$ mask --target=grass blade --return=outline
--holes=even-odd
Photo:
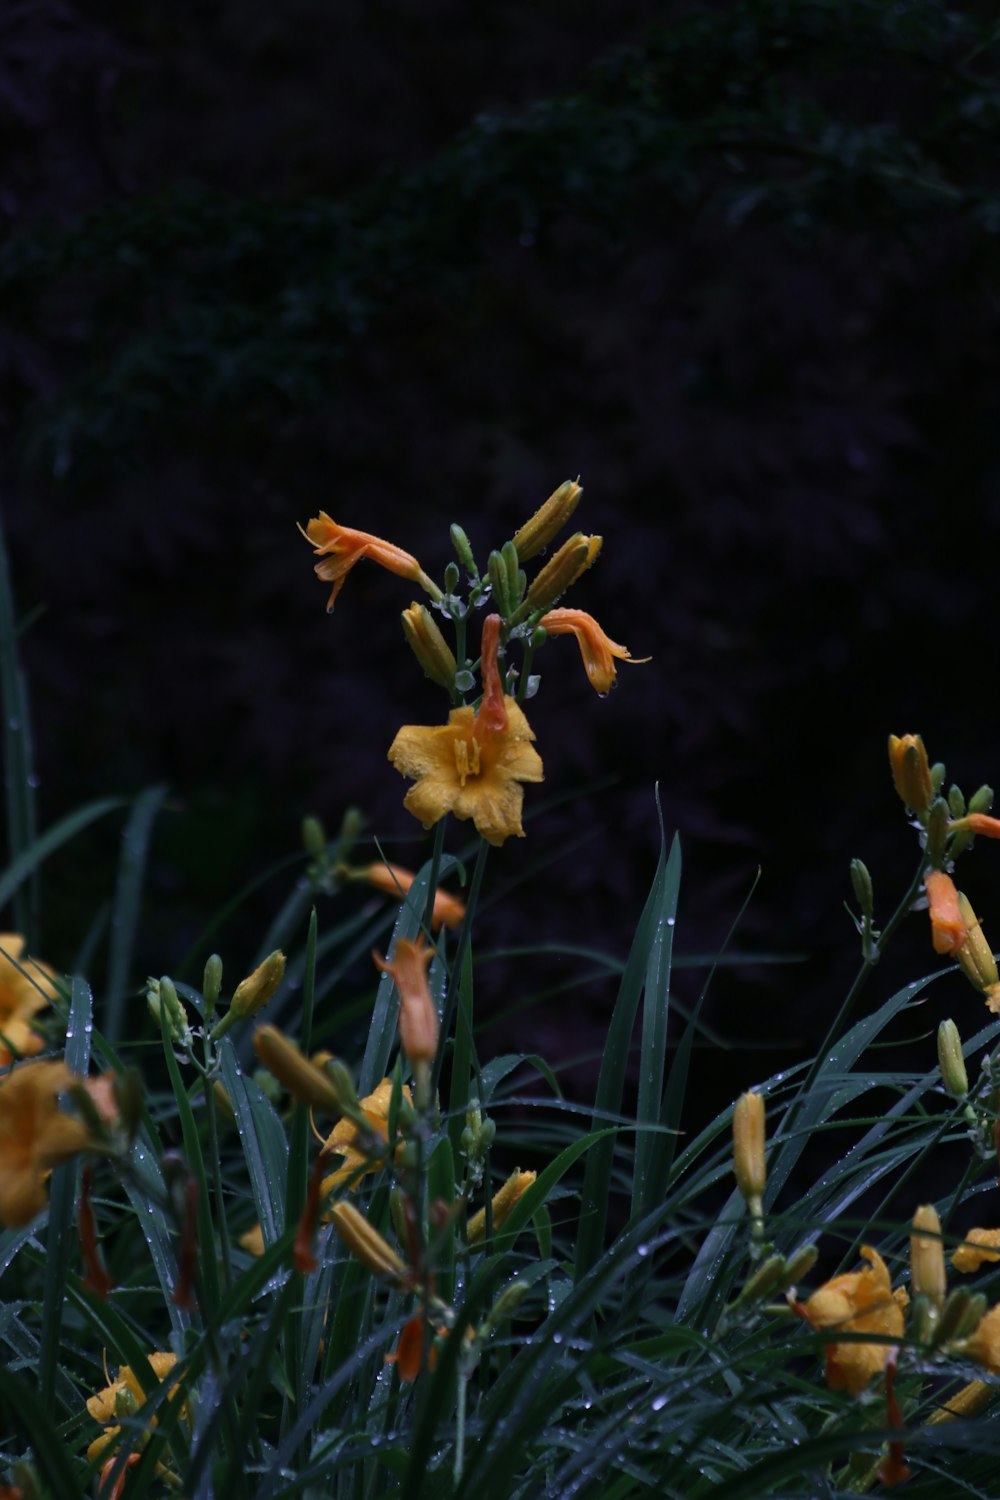
[[[111,926],[103,1031],[107,1039],[113,1043],[120,1037],[122,1015],[140,910],[145,869],[152,826],[166,796],[166,787],[154,786],[143,791],[136,800],[122,836],[122,847]]]
[[[14,858],[0,879],[0,910],[7,904],[44,861],[55,851],[101,817],[126,805],[123,798],[104,798],[91,802],[60,820]]]
[[[13,595],[3,530],[0,524],[0,709],[3,715],[3,734],[9,861],[13,864],[32,846],[36,837],[36,804],[28,694],[26,683],[19,659]],[[14,927],[26,937],[29,952],[38,939],[38,878],[34,869],[27,886],[15,892],[13,919]]]
[[[681,871],[681,853],[679,839],[675,833],[665,870],[662,897],[653,930],[644,986],[639,1088],[637,1100],[637,1122],[640,1128],[635,1149],[632,1208],[633,1217],[642,1217],[662,1199],[666,1178],[666,1160],[662,1135],[655,1127],[663,1123],[664,1084],[667,1050],[671,962]],[[657,796],[657,810],[661,818],[661,841],[663,837],[662,820]]]

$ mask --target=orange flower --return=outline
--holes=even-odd
[[[633,659],[628,649],[612,641],[590,614],[578,609],[560,608],[549,611],[538,623],[550,634],[572,633],[576,636],[589,680],[600,696],[607,696],[616,681],[615,658],[635,664],[647,663],[651,658]]]
[[[140,1412],[148,1399],[138,1379],[129,1366],[120,1366],[117,1378],[101,1391],[86,1401],[87,1411],[94,1420],[104,1426],[105,1431],[89,1445],[87,1456],[91,1464],[103,1458],[106,1466],[111,1460],[121,1434],[121,1428],[116,1419]],[[157,1380],[162,1383],[177,1365],[177,1356],[171,1352],[153,1351],[146,1357]],[[157,1425],[155,1416],[150,1416],[147,1423],[151,1427]],[[168,1393],[172,1397],[178,1388],[175,1384]],[[186,1420],[188,1413],[185,1407],[181,1414]]]
[[[13,1228],[24,1226],[46,1205],[45,1180],[51,1168],[83,1150],[88,1141],[87,1130],[80,1120],[58,1110],[58,1095],[79,1081],[61,1062],[36,1062],[19,1065],[0,1083],[0,1221]]]
[[[439,1029],[437,1010],[428,985],[427,968],[435,956],[434,949],[427,947],[421,935],[415,942],[401,937],[397,939],[392,963],[388,962],[377,953],[372,954],[378,969],[390,974],[397,987],[400,1004],[398,1025],[400,1040],[407,1057],[412,1065],[431,1062],[436,1057]]]
[[[962,916],[959,903],[959,894],[951,877],[944,872],[933,870],[924,875],[924,884],[929,903],[933,946],[936,953],[956,955],[968,938],[968,930]]]
[[[530,743],[535,737],[515,698],[503,693],[496,657],[500,617],[495,615],[484,621],[482,653],[483,699],[478,715],[469,705],[451,710],[447,725],[437,727],[403,726],[396,736],[387,756],[401,774],[416,780],[404,799],[404,806],[427,827],[451,812],[460,820],[472,819],[479,833],[489,843],[498,847],[511,835],[522,836],[523,782],[540,782],[543,778],[542,760]]]
[[[930,806],[934,795],[932,778],[927,754],[920,735],[907,734],[901,737],[890,734],[888,746],[891,770],[895,787],[900,798],[911,811],[919,815],[925,814]]]
[[[378,1170],[383,1164],[382,1158],[374,1158],[362,1149],[360,1144],[361,1128],[346,1116],[339,1121],[327,1139],[324,1149],[343,1158],[343,1164],[322,1182],[322,1196],[326,1196],[342,1182],[352,1178],[352,1187],[356,1189],[365,1174]],[[360,1100],[360,1107],[372,1136],[385,1143],[388,1136],[388,1117],[393,1087],[392,1079],[384,1078],[371,1095]],[[408,1104],[412,1102],[410,1090],[405,1086],[401,1093]]]
[[[321,511],[319,516],[311,520],[303,533],[313,545],[317,556],[321,556],[323,560],[315,565],[316,576],[334,584],[326,609],[331,612],[348,573],[355,564],[367,557],[394,573],[418,583],[435,599],[441,598],[441,592],[422,569],[417,559],[400,548],[371,534],[339,525],[325,512]]]
[[[358,878],[363,878],[372,886],[399,901],[406,896],[415,878],[414,872],[398,865],[375,862],[356,873]],[[466,913],[465,904],[457,897],[439,888],[435,895],[431,923],[432,931],[437,931],[442,926],[452,929],[460,924]]]
[[[415,1381],[424,1366],[425,1342],[425,1318],[418,1315],[408,1321],[401,1331],[395,1352],[385,1356],[385,1363],[396,1363],[401,1382],[408,1383]],[[427,1359],[427,1368],[432,1372],[436,1369],[437,1351],[432,1341]],[[435,1331],[442,1336],[447,1331],[439,1326]]]
[[[904,1294],[893,1294],[888,1269],[877,1251],[864,1245],[860,1254],[869,1264],[860,1271],[841,1275],[825,1283],[803,1304],[797,1304],[802,1314],[815,1330],[849,1334],[871,1333],[882,1337],[883,1342],[827,1342],[826,1377],[830,1389],[844,1389],[855,1395],[865,1389],[874,1375],[882,1372],[893,1346],[888,1340],[901,1338],[905,1329],[901,1301]]]
[[[995,839],[1000,838],[1000,819],[981,813],[972,813],[949,823],[949,831],[955,832],[964,830],[972,834]]]
[[[5,1066],[20,1057],[33,1056],[42,1050],[43,1040],[31,1029],[30,1018],[48,1005],[55,996],[55,972],[48,966],[36,960],[18,966],[25,948],[25,940],[20,934],[0,933],[0,1066]]]

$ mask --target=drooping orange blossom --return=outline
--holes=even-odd
[[[416,878],[413,872],[399,865],[381,862],[375,862],[352,874],[354,878],[362,879],[375,888],[399,900],[404,898]],[[431,922],[432,931],[438,931],[442,925],[451,930],[460,924],[466,913],[465,903],[455,896],[440,888],[435,893]]]
[[[938,953],[955,955],[968,938],[968,930],[961,914],[957,889],[950,875],[938,870],[930,870],[924,876],[924,885],[928,900],[934,950]]]
[[[38,1061],[18,1065],[0,1081],[0,1222],[12,1228],[24,1226],[47,1205],[45,1181],[51,1169],[84,1149],[89,1139],[85,1125],[77,1118],[59,1110],[58,1095],[80,1081],[62,1062]]]
[[[637,664],[648,662],[651,658],[634,659],[627,648],[612,641],[593,617],[585,611],[569,608],[556,608],[542,616],[538,624],[552,635],[571,633],[577,638],[588,679],[601,696],[606,696],[615,684],[617,672],[615,659]]]
[[[402,775],[416,780],[404,798],[404,806],[428,828],[450,812],[462,820],[471,819],[486,842],[499,847],[509,836],[522,836],[523,783],[543,781],[542,760],[530,742],[535,738],[523,712],[512,696],[504,694],[497,662],[501,616],[492,614],[484,621],[481,654],[483,697],[477,714],[469,705],[451,710],[446,726],[404,726],[396,735],[387,757]]]
[[[0,1067],[5,1066],[18,1057],[33,1056],[43,1049],[43,1041],[32,1029],[30,1023],[32,1017],[47,1006],[56,995],[54,970],[36,959],[27,964],[21,962],[26,940],[18,933],[0,933]]]
[[[322,560],[313,568],[318,577],[334,584],[326,609],[331,613],[350,569],[366,557],[392,572],[420,584],[432,598],[441,598],[440,590],[422,569],[417,559],[397,546],[369,533],[339,525],[324,510],[310,521],[306,529],[299,528],[312,544],[316,553]]]

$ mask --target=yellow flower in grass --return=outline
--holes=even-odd
[[[592,685],[601,696],[606,696],[615,685],[617,672],[615,659],[637,664],[648,662],[651,658],[634,659],[627,648],[612,641],[590,614],[579,609],[559,608],[550,611],[540,619],[539,625],[552,635],[570,633],[576,636],[587,675]]]
[[[424,572],[416,558],[395,545],[369,533],[338,525],[326,512],[321,511],[319,516],[311,520],[303,533],[313,545],[316,554],[323,559],[314,568],[318,577],[334,584],[326,609],[331,612],[348,573],[358,562],[367,557],[393,573],[418,583],[434,598],[441,598],[440,590]]]
[[[862,1246],[861,1255],[869,1264],[862,1270],[837,1276],[823,1285],[798,1309],[814,1329],[823,1333],[855,1335],[869,1333],[879,1336],[882,1342],[844,1341],[829,1340],[826,1351],[826,1380],[831,1389],[844,1389],[855,1395],[866,1388],[873,1376],[882,1373],[893,1346],[891,1340],[900,1340],[904,1331],[905,1291],[893,1293],[888,1269],[878,1252],[868,1246]]]
[[[104,1426],[105,1431],[90,1444],[87,1454],[90,1463],[109,1459],[121,1436],[120,1418],[140,1412],[148,1398],[136,1376],[129,1366],[120,1366],[117,1378],[102,1390],[87,1400],[87,1411],[94,1420]],[[147,1357],[152,1371],[161,1384],[176,1366],[177,1356],[170,1352],[153,1351]],[[149,1426],[156,1426],[156,1416],[149,1417]],[[168,1393],[171,1397],[177,1389],[176,1384]],[[181,1416],[188,1415],[185,1408]]]
[[[24,1226],[46,1206],[45,1180],[52,1168],[82,1150],[88,1144],[88,1133],[81,1120],[59,1110],[58,1095],[80,1081],[63,1063],[46,1061],[21,1064],[0,1081],[0,1222],[13,1228]]]
[[[985,1313],[974,1332],[964,1343],[961,1350],[965,1355],[1000,1375],[1000,1303]]]
[[[343,1182],[353,1178],[352,1187],[356,1188],[365,1174],[379,1169],[383,1161],[368,1154],[361,1146],[362,1127],[346,1117],[339,1121],[327,1139],[324,1149],[343,1158],[342,1165],[323,1180],[321,1190],[323,1196],[327,1195]],[[372,1136],[378,1141],[386,1142],[388,1137],[388,1120],[393,1084],[391,1078],[384,1078],[372,1094],[360,1100],[360,1107]],[[411,1091],[405,1086],[401,1092],[407,1104],[412,1102]],[[329,1221],[329,1212],[323,1218]]]
[[[515,1169],[492,1199],[491,1209],[492,1225],[494,1232],[499,1230],[519,1200],[536,1179],[536,1172]],[[470,1244],[480,1243],[485,1239],[486,1229],[486,1214],[484,1208],[470,1218],[467,1225],[467,1239]]]
[[[5,1066],[17,1058],[36,1055],[42,1048],[43,1041],[30,1027],[31,1018],[50,1003],[55,994],[55,973],[50,967],[36,960],[22,961],[26,940],[17,933],[0,933],[0,1066]]]
[[[542,760],[532,745],[534,735],[520,706],[502,690],[497,663],[500,617],[492,614],[484,623],[482,649],[483,698],[478,714],[468,705],[451,710],[446,726],[404,726],[395,737],[387,757],[401,774],[416,781],[404,799],[404,806],[427,827],[451,812],[461,820],[472,819],[478,832],[489,843],[499,847],[510,835],[522,836],[523,783],[543,781]]]
[[[963,1242],[953,1251],[952,1264],[956,1271],[963,1273],[977,1271],[982,1264],[1000,1261],[1000,1229],[972,1228],[965,1233]]]

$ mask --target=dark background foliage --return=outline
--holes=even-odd
[[[688,955],[716,950],[761,865],[764,874],[735,941],[741,951],[802,956],[798,964],[749,963],[714,982],[707,1019],[740,1047],[712,1062],[721,1096],[763,1076],[779,1057],[795,1061],[821,1032],[856,963],[844,902],[850,856],[868,859],[884,919],[916,856],[886,775],[885,735],[919,729],[967,791],[995,776],[995,558],[998,530],[998,49],[990,7],[869,3],[513,3],[476,11],[451,3],[157,6],[39,0],[4,9],[0,93],[8,142],[1,207],[9,230],[0,258],[4,514],[32,697],[43,826],[90,796],[168,782],[172,796],[158,828],[140,953],[157,973],[179,962],[208,911],[296,842],[305,811],[334,826],[353,800],[395,856],[419,863],[422,845],[384,752],[400,722],[434,722],[444,708],[406,653],[397,621],[410,587],[369,565],[352,573],[332,621],[296,525],[319,511],[393,539],[441,576],[450,520],[462,520],[482,554],[501,543],[562,478],[583,474],[582,527],[605,535],[605,553],[572,598],[651,665],[624,669],[615,695],[598,702],[568,640],[549,645],[531,718],[546,763],[547,787],[528,792],[528,842],[495,858],[499,889],[529,869],[525,886],[485,914],[483,945],[577,942],[623,954],[656,861],[655,781],[686,854],[679,946]],[[107,827],[57,863],[50,886],[44,953],[69,965],[113,877],[117,832]],[[559,1057],[599,1043],[611,996],[606,982],[568,989],[518,1019],[517,1041]],[[566,983],[579,964],[485,965],[483,1003],[499,1008],[541,983]],[[283,888],[275,883],[217,938],[233,968],[246,963]],[[968,884],[987,921],[1000,919],[992,850],[978,850]],[[934,967],[919,921],[905,963],[882,987]],[[694,969],[678,981],[690,1003],[702,979]]]

